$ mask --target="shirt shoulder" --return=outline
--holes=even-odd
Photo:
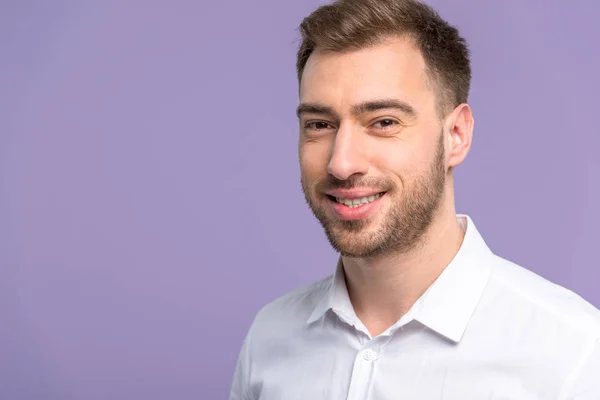
[[[275,299],[263,306],[257,313],[253,324],[255,330],[260,330],[261,326],[269,329],[278,328],[281,330],[288,330],[297,328],[301,324],[305,324],[317,306],[328,294],[333,281],[333,275],[310,284],[302,286]]]
[[[489,284],[489,289],[493,294],[499,306],[509,306],[515,313],[529,319],[529,325],[537,323],[542,328],[562,328],[593,340],[600,338],[600,310],[576,293],[541,276],[513,262],[494,255],[492,272]]]

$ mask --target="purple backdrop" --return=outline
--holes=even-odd
[[[298,23],[320,0],[94,2],[2,1],[0,8],[0,399],[226,399],[239,346],[258,307],[281,294],[332,273],[336,257],[301,197],[297,153],[295,57]],[[577,292],[599,307],[598,227],[600,220],[598,93],[600,89],[598,44],[600,3],[592,0],[556,1],[524,1],[438,0],[431,3],[471,41],[474,75],[471,101],[476,119],[474,146],[465,164],[457,170],[457,211],[471,214],[493,251]]]

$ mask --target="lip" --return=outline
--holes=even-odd
[[[357,199],[365,197],[373,196],[383,192],[381,190],[369,189],[335,189],[324,192],[328,195],[338,198],[351,199]]]
[[[327,202],[332,213],[338,218],[342,220],[362,220],[374,215],[382,206],[382,201],[386,196],[385,192],[383,195],[371,202],[357,207],[351,208],[343,204],[339,203],[334,199],[330,197],[327,197]],[[369,194],[363,195],[361,191],[359,196],[353,197],[347,197],[348,193],[333,197],[356,198],[360,198],[376,194],[382,192],[374,192],[363,192]]]

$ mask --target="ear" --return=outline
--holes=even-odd
[[[462,163],[466,157],[471,147],[474,124],[474,120],[470,106],[467,104],[461,104],[454,109],[447,117],[445,126],[446,130],[449,134],[449,145],[447,153],[448,167],[454,167]]]

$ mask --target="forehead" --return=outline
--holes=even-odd
[[[427,101],[432,95],[427,83],[425,63],[420,51],[409,39],[394,38],[377,45],[354,51],[344,52],[324,52],[317,50],[311,54],[306,64],[300,85],[300,102],[326,103],[341,110],[354,104],[367,100],[382,98],[394,98],[416,104]]]

